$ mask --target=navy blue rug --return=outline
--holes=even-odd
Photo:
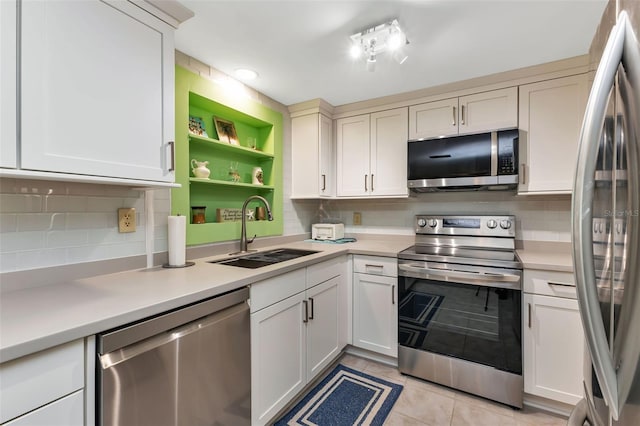
[[[353,425],[382,425],[402,390],[403,386],[380,379],[349,368],[340,364],[315,387],[294,407],[282,418],[274,424],[277,426],[294,425],[340,426]]]

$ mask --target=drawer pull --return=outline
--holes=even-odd
[[[314,299],[310,297],[309,299],[310,303],[310,312],[309,319],[312,320],[314,319]]]
[[[395,305],[395,287],[397,286],[393,285],[392,286],[392,305]]]
[[[371,264],[365,264],[365,267],[368,268],[372,267],[373,268],[378,268],[383,269],[384,267],[383,265]]]
[[[531,328],[532,318],[531,309],[531,305],[532,304],[528,303],[528,328]]]
[[[304,308],[304,316],[303,323],[308,323],[309,317],[308,302],[307,300],[303,300]]]
[[[570,287],[575,287],[575,285],[568,283],[549,282],[548,282],[549,285],[552,286]]]

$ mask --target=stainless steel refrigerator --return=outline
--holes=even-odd
[[[584,378],[584,399],[577,404],[569,420],[569,425],[640,425],[640,127],[640,45],[638,39],[640,24],[640,0],[609,0],[590,50],[593,81],[582,127],[572,205],[572,240],[578,299],[588,352]]]

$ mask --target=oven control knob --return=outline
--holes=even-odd
[[[429,219],[428,223],[429,227],[434,228],[437,226],[437,220],[435,219]]]
[[[426,220],[422,218],[418,219],[417,223],[419,227],[425,227],[426,225]]]
[[[487,227],[491,229],[493,229],[497,227],[497,222],[494,220],[492,219],[487,221]]]
[[[500,222],[500,226],[501,228],[506,230],[511,228],[511,221],[507,220],[503,220]]]

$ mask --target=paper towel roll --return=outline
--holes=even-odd
[[[186,216],[177,215],[179,216],[168,216],[168,256],[169,260],[168,262],[170,266],[183,266],[186,262]]]

